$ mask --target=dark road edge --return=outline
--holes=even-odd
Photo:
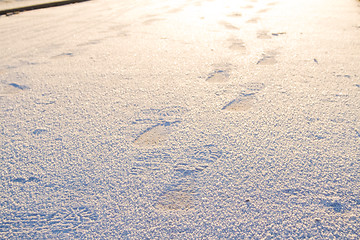
[[[0,11],[0,16],[3,15],[7,15],[16,13],[21,12],[35,10],[45,8],[55,7],[69,4],[88,1],[90,0],[63,0],[65,1],[61,1],[46,3],[40,4],[23,7],[16,8],[3,10]]]

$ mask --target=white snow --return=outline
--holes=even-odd
[[[169,0],[141,1],[94,0],[87,2],[21,13],[0,19],[0,239],[274,239],[360,239],[360,67],[360,2],[353,0],[323,0],[173,1]]]

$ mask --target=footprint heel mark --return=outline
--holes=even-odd
[[[286,32],[279,32],[275,33],[271,33],[272,36],[280,36],[286,34]]]
[[[258,22],[260,19],[261,18],[255,17],[250,19],[246,22],[249,23],[258,23]]]
[[[270,52],[264,53],[262,54],[262,58],[258,60],[257,65],[273,65],[277,63],[277,61],[275,57],[276,57],[277,53],[277,52],[273,51],[275,52]]]
[[[232,44],[229,45],[229,49],[237,51],[244,54],[246,53],[246,47],[244,42],[240,39],[235,38],[231,38],[227,40]]]
[[[95,45],[101,43],[103,39],[95,39],[93,40],[92,40],[82,43],[76,45],[80,47],[84,46]]]
[[[255,94],[243,94],[243,95],[231,101],[222,108],[222,110],[233,112],[239,112],[246,111],[253,107],[253,105],[256,99],[254,95]]]
[[[261,9],[256,12],[258,13],[265,13],[269,11],[271,9],[269,8],[263,8],[265,9]]]
[[[196,206],[195,195],[197,191],[194,181],[194,178],[196,178],[196,174],[203,171],[207,166],[192,166],[186,163],[177,163],[174,168],[175,174],[173,177],[174,180],[172,184],[165,188],[164,192],[158,199],[154,206],[157,210],[164,211],[186,211],[191,210]]]
[[[167,19],[161,18],[153,18],[143,21],[143,25],[150,25],[156,22],[163,21]]]
[[[166,140],[168,136],[171,132],[174,125],[180,122],[181,121],[176,121],[172,122],[167,122],[159,124],[156,125],[147,129],[142,133],[134,140],[134,144],[141,146],[153,146],[158,145],[162,143]]]
[[[159,197],[154,206],[157,210],[166,212],[173,211],[188,211],[194,209],[198,201],[199,201],[197,192],[198,188],[196,184],[196,179],[200,178],[202,174],[206,173],[206,169],[210,167],[212,163],[220,159],[223,153],[214,145],[210,144],[199,148],[191,148],[186,151],[186,155],[184,157],[189,161],[176,163],[173,169],[174,173],[172,184],[165,188],[164,192]]]
[[[18,89],[22,90],[26,90],[31,89],[29,87],[25,85],[21,85],[14,83],[10,83],[9,85]]]
[[[228,81],[230,76],[230,74],[225,70],[215,70],[214,72],[210,73],[206,79],[206,82],[213,83],[224,83]]]
[[[25,85],[20,85],[15,83],[11,83],[9,84],[0,84],[0,97],[2,96],[6,96],[18,93],[24,90],[26,90],[30,89],[29,87]]]
[[[66,52],[68,53],[62,53],[58,55],[51,57],[51,58],[55,59],[66,58],[70,57],[74,57],[74,53],[70,52]]]
[[[233,42],[229,47],[229,49],[239,51],[244,53],[246,52],[246,48],[243,42]]]
[[[160,197],[155,205],[155,209],[162,211],[180,211],[178,210],[186,211],[190,210],[194,208],[194,197],[192,193],[190,192],[183,191],[179,190],[172,190],[174,191],[169,191],[165,193],[161,196]]]
[[[230,23],[229,23],[225,21],[219,21],[218,23],[223,26],[227,29],[232,30],[239,30],[239,28]]]

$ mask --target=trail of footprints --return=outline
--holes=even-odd
[[[165,186],[163,191],[154,204],[154,208],[159,211],[167,212],[178,211],[190,211],[196,207],[199,194],[199,187],[197,182],[203,175],[213,164],[221,159],[223,152],[214,145],[206,145],[201,147],[187,150],[185,158],[181,161],[177,162],[172,168],[173,175],[169,184]],[[158,147],[167,141],[168,136],[174,131],[177,125],[181,123],[181,120],[171,121],[162,120],[158,123],[153,125],[138,135],[134,141],[134,145],[138,147]],[[234,99],[227,103],[219,110],[230,112],[242,112],[251,109],[257,100],[256,95],[266,87],[263,83],[255,82],[249,82],[242,85],[244,90]],[[214,67],[216,68],[206,76],[204,81],[208,84],[227,84],[231,79],[231,65]],[[227,39],[230,43],[228,48],[242,54],[246,53],[246,47],[244,41],[235,37]],[[265,52],[256,64],[261,65],[270,65],[276,63],[276,52]],[[155,166],[147,166],[143,167],[139,167],[134,167],[130,170],[130,174],[135,175],[141,175],[149,169]],[[219,24],[229,30],[237,30],[240,28],[225,21],[220,21]],[[259,31],[256,38],[263,39],[269,39],[271,36],[268,31]],[[242,17],[241,13],[231,13],[229,17]],[[181,112],[175,112],[174,115],[181,114]],[[257,22],[256,18],[250,22]],[[136,120],[135,123],[142,121]],[[165,113],[164,117],[167,117]]]
[[[232,37],[228,39],[229,44],[228,47],[230,50],[234,50],[238,54],[246,54],[246,44],[240,39],[236,37]],[[278,53],[275,51],[267,51],[269,52],[264,52],[256,63],[258,65],[273,65],[277,63],[276,56]],[[255,24],[259,22],[260,18],[256,15],[264,13],[270,10],[272,6],[277,5],[276,1],[268,3],[266,8],[262,8],[255,12],[257,14],[254,16],[250,16],[244,23],[251,24]],[[286,34],[286,32],[277,32],[271,33],[267,30],[262,29],[256,32],[256,38],[262,40],[272,39],[272,37],[278,37],[282,35]],[[231,30],[235,30],[232,32],[236,33],[235,29],[236,30],[241,29],[236,25],[239,21],[235,21],[235,26],[232,22],[234,21],[228,22],[223,20],[218,22],[218,24],[223,26],[226,29]],[[240,12],[231,12],[226,16],[233,19],[242,17],[244,15]],[[249,4],[239,8],[243,9],[252,9],[254,8],[253,4]],[[252,3],[256,3],[256,1]]]

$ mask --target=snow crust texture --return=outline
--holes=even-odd
[[[0,239],[360,239],[360,233],[360,24],[360,3],[354,0],[305,0],[301,1],[279,0],[244,0],[240,1],[204,0],[170,1],[93,0],[87,2],[0,17]]]

